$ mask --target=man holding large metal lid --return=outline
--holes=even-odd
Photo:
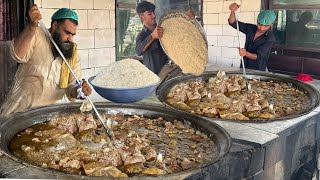
[[[144,25],[143,29],[138,35],[136,39],[136,54],[139,56],[143,56],[143,64],[156,74],[159,74],[161,70],[165,65],[165,64],[169,62],[169,59],[163,50],[160,44],[159,39],[163,34],[163,27],[157,26],[156,21],[156,17],[154,12],[155,8],[155,5],[147,1],[143,1],[137,4],[136,11]],[[194,12],[190,9],[186,13],[188,16],[193,17],[195,16]]]
[[[76,98],[80,99],[91,94],[92,90],[85,80],[81,85],[75,85],[75,80],[66,64],[48,37],[38,25],[38,23],[41,19],[41,15],[37,5],[33,5],[28,12],[28,22],[25,28],[17,37],[12,40],[11,48],[11,56],[20,64],[16,74],[14,83],[7,96],[5,101],[0,110],[0,117],[5,117],[13,113],[26,111],[33,107],[53,104],[62,99],[66,95],[70,101],[75,101]],[[78,78],[81,78],[81,73],[80,60],[77,53],[77,47],[73,40],[73,36],[77,33],[78,17],[75,11],[67,8],[61,8],[52,15],[51,20],[51,27],[49,31],[52,37],[60,49]]]
[[[246,34],[246,39],[245,48],[239,47],[239,53],[244,59],[244,63],[246,68],[265,71],[267,67],[267,63],[274,43],[275,43],[275,38],[272,32],[271,33],[271,28],[276,18],[275,13],[271,10],[266,10],[259,13],[257,21],[257,25],[239,22],[239,30],[245,34]],[[237,27],[236,22],[235,13],[240,6],[236,3],[232,3],[229,7],[230,11],[231,11],[230,16],[228,20],[231,26],[236,29]]]
[[[143,55],[143,61],[142,61],[145,66],[156,74],[159,74],[160,71],[168,61],[168,57],[167,56],[160,45],[159,38],[161,38],[163,34],[163,27],[157,26],[156,21],[156,17],[154,12],[155,8],[155,5],[147,1],[143,1],[137,4],[136,11],[142,21],[144,26],[142,30],[138,35],[136,39],[136,53],[139,57]]]

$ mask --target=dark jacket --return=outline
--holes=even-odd
[[[143,64],[156,74],[159,74],[160,71],[163,67],[168,61],[168,58],[164,52],[162,48],[158,39],[155,39],[150,45],[145,52],[142,52],[144,48],[151,36],[152,31],[150,30],[145,26],[142,30],[138,35],[136,39],[136,54],[139,56],[143,55]]]
[[[246,68],[265,71],[267,66],[268,61],[273,45],[275,42],[275,38],[272,32],[271,33],[271,28],[266,32],[255,40],[254,39],[255,34],[257,30],[257,26],[253,24],[243,23],[244,22],[239,22],[239,30],[245,34],[246,34],[246,40],[245,47],[244,47],[248,52],[253,53],[257,55],[257,59],[255,60],[250,59],[246,57],[242,57],[244,58],[244,63]],[[232,24],[229,23],[232,27],[236,29],[236,21]],[[242,62],[241,64],[240,68],[241,66],[242,68]]]

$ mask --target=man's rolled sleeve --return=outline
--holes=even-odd
[[[11,41],[10,46],[10,53],[12,58],[19,63],[27,63],[32,55],[33,53],[33,49],[36,42],[36,38],[38,35],[39,28],[37,28],[37,29],[34,36],[33,37],[30,43],[29,49],[28,49],[26,54],[21,58],[17,55],[14,49],[14,44],[15,38]]]

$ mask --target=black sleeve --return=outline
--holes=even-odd
[[[150,40],[151,36],[152,35],[149,35],[143,31],[141,31],[138,35],[136,39],[136,46],[135,50],[137,55],[140,56],[144,54],[143,50],[148,41]]]
[[[257,59],[256,60],[258,61],[259,67],[265,67],[267,64],[267,62],[269,58],[272,48],[275,42],[275,38],[272,36],[273,37],[269,37],[265,43],[259,47],[258,47],[256,55],[257,55]]]
[[[239,31],[245,33],[243,34],[247,34],[247,31],[249,24],[238,21],[239,23]],[[235,29],[237,29],[236,21],[233,23],[232,24],[228,21],[230,26],[234,28]]]

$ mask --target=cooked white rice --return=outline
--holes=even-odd
[[[110,88],[134,88],[146,86],[157,83],[160,80],[158,76],[151,71],[145,66],[137,60],[131,59],[123,59],[125,60],[118,61],[110,65],[97,74],[96,76],[92,82],[93,84],[98,86]]]

